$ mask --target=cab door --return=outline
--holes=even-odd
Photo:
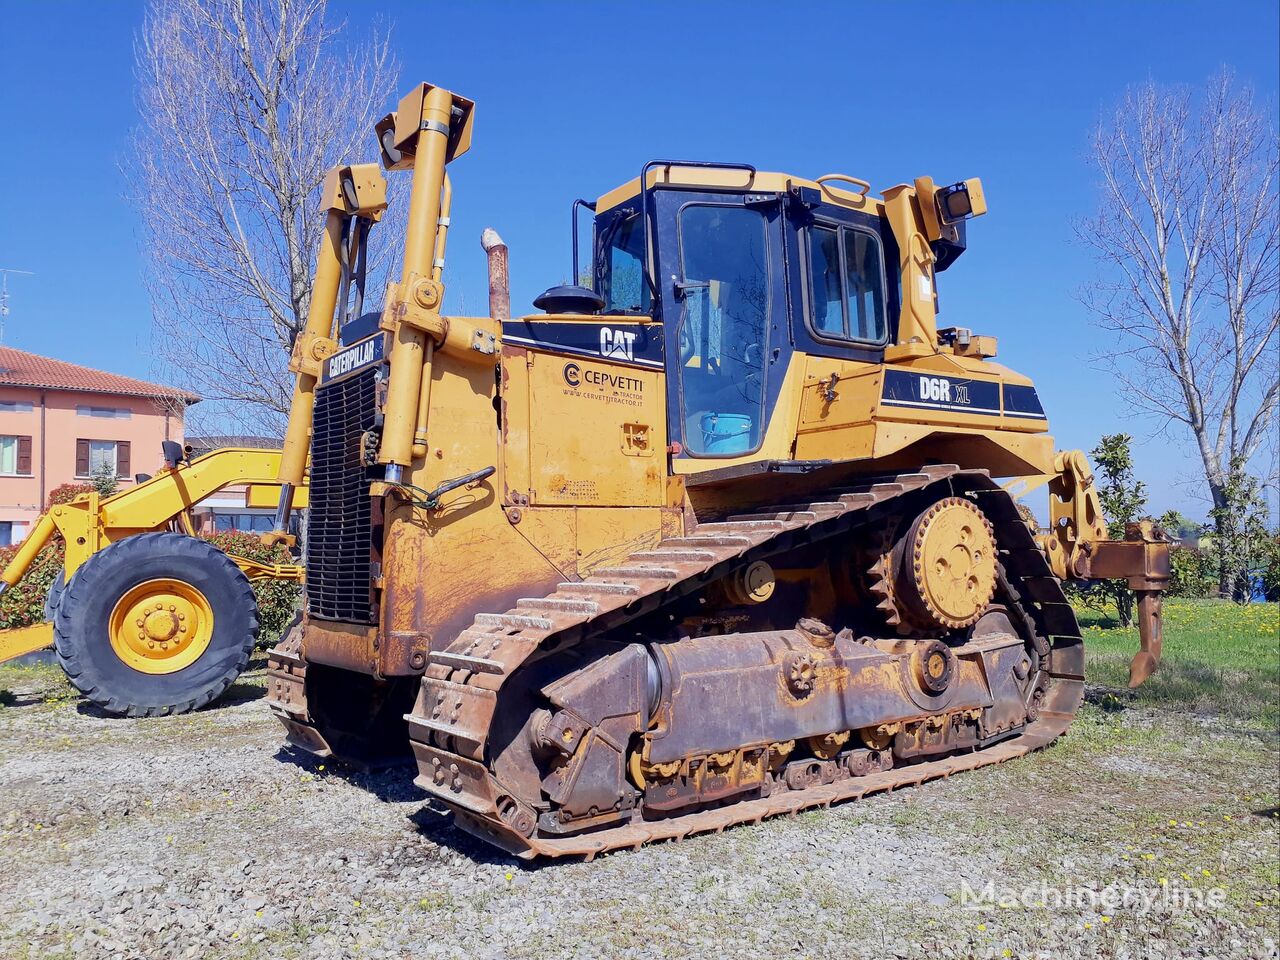
[[[654,191],[655,220],[659,225],[657,282],[667,343],[669,436],[681,444],[676,459],[725,459],[745,457],[760,450],[776,403],[781,377],[790,354],[782,245],[782,206],[780,198],[676,191]]]

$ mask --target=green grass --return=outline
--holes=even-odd
[[[1228,601],[1170,599],[1164,604],[1164,645],[1162,662],[1154,675],[1136,691],[1115,694],[1128,702],[1149,707],[1171,708],[1203,715],[1219,715],[1260,729],[1275,730],[1280,723],[1280,603],[1263,603],[1241,606]],[[1113,611],[1077,610],[1086,643],[1086,681],[1095,687],[1126,688],[1129,661],[1138,648],[1137,628],[1119,628]]]

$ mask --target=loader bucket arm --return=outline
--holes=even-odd
[[[1049,482],[1051,530],[1041,541],[1053,572],[1063,580],[1125,579],[1138,600],[1139,650],[1130,664],[1129,688],[1137,688],[1154,672],[1160,661],[1163,640],[1162,597],[1170,578],[1170,543],[1159,527],[1149,520],[1126,524],[1124,540],[1110,540],[1089,463],[1080,450],[1056,454],[1055,474]]]

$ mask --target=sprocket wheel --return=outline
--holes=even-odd
[[[901,633],[932,632],[963,629],[976,622],[994,598],[998,578],[997,553],[992,525],[978,507],[966,498],[948,497],[933,503],[912,522],[886,531],[882,549],[869,570],[870,589],[887,621]]]

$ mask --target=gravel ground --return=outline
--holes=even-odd
[[[1167,714],[1088,706],[1068,737],[1036,757],[824,811],[581,863],[525,864],[467,838],[415,788],[408,770],[358,775],[281,750],[282,733],[260,699],[259,677],[237,685],[231,701],[192,716],[130,721],[108,719],[72,699],[54,672],[40,669],[4,676],[17,701],[0,709],[0,948],[3,957],[593,958],[740,957],[1277,957],[1280,827],[1275,812],[1279,755],[1275,736]],[[1158,900],[1149,907],[1054,900],[1090,884],[1131,888]],[[981,892],[988,883],[1002,904],[966,903],[966,889]]]

